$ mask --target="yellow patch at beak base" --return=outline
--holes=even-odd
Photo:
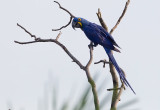
[[[79,23],[82,28],[82,23],[80,22],[78,22],[78,25]]]

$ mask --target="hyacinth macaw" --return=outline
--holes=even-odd
[[[120,52],[116,47],[120,48],[116,42],[115,41],[113,37],[102,27],[101,26],[94,23],[92,23],[83,18],[77,17],[75,17],[72,22],[72,25],[73,29],[78,28],[79,28],[84,32],[88,39],[94,43],[93,47],[94,46],[97,46],[98,44],[102,46],[105,50],[110,60],[119,74],[120,77],[123,81],[126,86],[129,86],[134,93],[135,95],[135,93],[131,86],[125,77],[123,72],[119,66],[118,65],[111,51],[112,50],[117,51],[115,52]]]

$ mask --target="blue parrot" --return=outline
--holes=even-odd
[[[111,62],[112,63],[119,74],[120,77],[126,86],[129,86],[135,95],[135,91],[134,91],[129,83],[125,77],[123,72],[119,66],[118,65],[112,53],[112,49],[113,50],[117,52],[120,52],[116,47],[120,48],[116,42],[115,41],[113,37],[102,27],[101,26],[94,23],[90,22],[83,18],[77,17],[75,17],[72,22],[72,25],[73,29],[78,28],[80,28],[85,34],[90,41],[93,42],[93,46],[95,46],[95,48],[98,44],[102,46],[105,50]]]

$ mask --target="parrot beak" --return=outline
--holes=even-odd
[[[75,31],[75,28],[81,28],[81,26],[79,22],[72,21],[72,27]]]
[[[76,23],[76,22],[72,21],[72,27],[75,31]]]

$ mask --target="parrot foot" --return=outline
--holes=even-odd
[[[88,46],[90,50],[92,47],[92,50],[94,46],[95,48],[98,44],[91,42]]]

